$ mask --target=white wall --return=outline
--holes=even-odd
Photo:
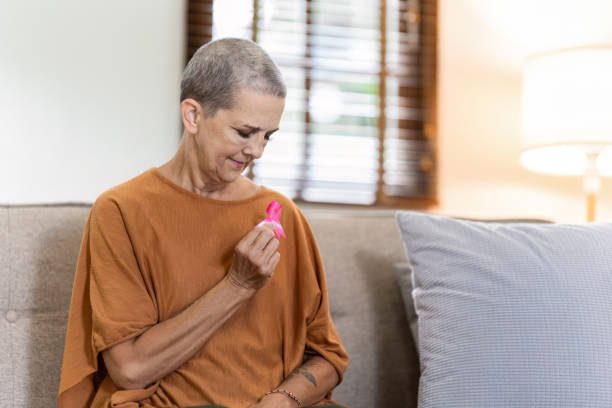
[[[180,128],[178,104],[180,76],[184,59],[184,0],[115,0],[95,1],[73,0],[3,1],[0,13],[0,203],[26,203],[80,201],[92,201],[104,190],[168,160],[178,145]]]

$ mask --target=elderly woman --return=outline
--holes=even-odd
[[[287,91],[277,67],[260,47],[249,40],[221,39],[199,48],[185,69],[181,84],[181,110],[184,133],[178,151],[168,163],[150,170],[100,195],[91,209],[84,232],[73,289],[58,401],[60,407],[189,407],[216,404],[228,407],[293,407],[330,404],[331,390],[341,381],[348,359],[329,315],[325,278],[315,239],[303,215],[291,200],[242,176],[242,172],[263,153],[271,135],[278,129]],[[266,213],[273,206],[280,215]]]

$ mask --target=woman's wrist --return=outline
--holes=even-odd
[[[289,408],[289,407],[293,408],[297,407],[300,408],[304,406],[301,400],[294,394],[287,390],[278,388],[280,389],[275,389],[266,393],[263,399],[276,401],[283,404],[282,406]]]
[[[297,404],[293,401],[287,397],[280,394],[271,394],[263,397],[261,401],[268,401],[274,404],[275,407],[284,408],[296,408]]]
[[[222,281],[230,290],[236,294],[238,299],[246,300],[252,297],[256,291],[255,289],[245,287],[236,282],[228,273]]]

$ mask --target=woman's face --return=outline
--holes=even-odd
[[[207,178],[217,183],[225,184],[235,181],[254,159],[260,158],[270,137],[278,128],[285,102],[285,98],[259,93],[242,87],[235,94],[235,103],[232,109],[221,109],[212,117],[202,117],[196,139],[200,169]]]

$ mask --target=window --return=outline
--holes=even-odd
[[[248,173],[256,182],[278,190],[298,201],[425,207],[436,203],[436,147],[435,130],[436,40],[437,0],[247,0],[190,0],[188,10],[188,58],[201,45],[213,38],[229,36],[252,38],[266,49],[282,72],[288,87],[287,103],[280,130],[259,161]]]

